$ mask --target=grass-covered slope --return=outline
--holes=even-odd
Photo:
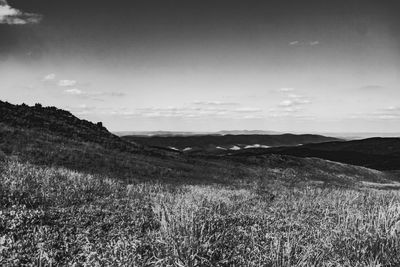
[[[10,156],[14,156],[23,162],[29,162],[36,165],[62,167],[87,173],[118,178],[128,182],[156,180],[164,182],[183,183],[233,183],[241,179],[254,180],[263,177],[270,178],[282,173],[291,173],[292,177],[304,177],[308,180],[319,181],[323,178],[324,182],[332,184],[353,185],[361,180],[372,181],[386,181],[386,175],[378,172],[372,174],[365,171],[361,168],[353,167],[351,172],[346,168],[335,168],[337,164],[315,160],[305,160],[292,157],[262,156],[255,158],[256,165],[252,163],[253,157],[244,157],[234,160],[230,157],[194,157],[173,152],[130,143],[108,132],[104,127],[76,118],[68,112],[51,107],[42,107],[38,105],[31,107],[24,105],[15,106],[4,102],[0,102],[1,115],[0,120],[0,152]],[[296,162],[296,166],[290,163]]]
[[[112,134],[99,124],[95,124],[77,118],[70,113],[53,107],[43,107],[38,104],[32,107],[25,105],[14,105],[4,102],[0,102],[0,151],[9,156],[14,156],[25,162],[46,166],[57,166],[100,175],[108,175],[128,181],[142,180],[161,180],[171,182],[182,180],[189,182],[208,182],[231,176],[235,168],[227,168],[220,164],[209,163],[198,160],[195,164],[190,160],[168,151],[150,148],[125,141]]]
[[[302,158],[280,155],[191,156],[125,142],[107,131],[101,126],[80,120],[54,108],[11,106],[7,103],[0,103],[10,117],[0,116],[0,266],[315,266],[398,266],[400,262],[400,194],[396,191],[378,191],[365,188],[363,184],[385,183],[383,188],[391,187],[390,176],[379,171],[312,158]]]
[[[107,148],[131,151],[138,147],[133,143],[126,142],[111,133],[103,126],[101,122],[95,124],[86,120],[82,120],[76,117],[69,112],[55,107],[44,107],[38,103],[34,106],[29,106],[24,104],[20,105],[14,105],[6,102],[0,101],[0,123],[9,127],[17,129],[31,130],[39,132],[44,135],[47,134],[55,135],[60,137],[79,142],[88,142],[102,145]]]
[[[400,170],[400,138],[367,138],[369,139],[335,142],[330,142],[315,144],[307,144],[302,146],[288,147],[282,147],[254,150],[250,150],[238,153],[244,156],[258,154],[276,154],[289,155],[299,157],[316,157],[329,160],[351,164],[379,170]]]
[[[388,173],[357,166],[324,160],[317,158],[300,158],[283,155],[275,155],[254,156],[243,157],[241,156],[230,156],[230,160],[240,166],[247,166],[247,169],[251,171],[253,179],[276,179],[284,181],[294,186],[302,184],[316,183],[326,185],[331,185],[347,187],[356,187],[361,186],[362,182],[383,183],[391,183],[397,179],[398,175]]]
[[[149,183],[126,185],[109,178],[89,175],[60,168],[38,167],[13,160],[7,160],[0,163],[0,266],[7,266],[192,266],[400,266],[400,195],[398,191],[384,191],[325,188],[307,186],[292,188],[286,186],[281,180],[261,181],[240,187],[223,186],[187,185],[171,186]]]

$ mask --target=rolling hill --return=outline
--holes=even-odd
[[[337,141],[341,139],[316,135],[305,134],[301,135],[289,134],[276,134],[272,135],[260,134],[217,134],[213,135],[202,135],[180,136],[157,136],[123,136],[122,139],[135,143],[139,143],[154,147],[164,147],[188,153],[200,153],[204,152],[209,153],[223,153],[227,150],[238,150],[256,147],[290,146],[302,144],[326,142],[331,141]]]
[[[232,156],[209,154],[194,154],[178,152],[168,149],[159,149],[139,140],[132,141],[130,137],[122,138],[112,134],[100,123],[95,124],[78,118],[67,111],[61,110],[54,107],[43,107],[38,104],[32,107],[25,105],[14,105],[4,102],[0,102],[0,154],[7,158],[15,158],[19,161],[42,166],[62,167],[87,173],[112,177],[131,183],[143,181],[155,181],[171,183],[216,183],[235,184],[245,180],[249,181],[260,180],[283,180],[293,182],[300,182],[314,181],[339,185],[353,185],[360,181],[386,182],[392,177],[385,173],[364,168],[317,159],[304,159],[291,156],[244,154]],[[225,144],[251,142],[262,142],[267,139],[270,145],[275,144],[319,141],[331,138],[309,135],[296,136],[288,135],[268,136],[251,135],[239,136],[208,136],[204,139],[187,139],[191,142],[196,141],[207,143],[216,141],[225,140]],[[160,142],[165,139],[154,139]]]
[[[244,152],[238,152],[241,156],[269,154],[274,154],[289,155],[299,157],[315,157],[349,164],[356,165],[379,170],[400,170],[400,138],[369,138],[360,140],[330,142],[315,144],[308,144],[300,146],[290,147],[278,147],[265,149],[251,150]]]
[[[170,151],[147,147],[126,141],[111,133],[99,123],[95,124],[88,121],[79,119],[67,111],[61,110],[54,107],[43,107],[38,104],[32,107],[25,105],[14,105],[4,102],[0,102],[0,150],[9,157],[13,156],[23,161],[27,161],[34,164],[50,166],[60,166],[75,170],[117,177],[123,179],[138,180],[161,179],[170,179],[172,174],[180,173],[179,179],[184,179],[188,176],[192,179],[207,180],[208,177],[198,176],[192,164],[188,164],[184,158],[178,158],[176,154]]]
[[[39,131],[43,135],[47,134],[56,135],[60,137],[79,142],[89,142],[98,144],[110,148],[130,151],[137,150],[138,146],[131,142],[125,142],[110,132],[99,122],[95,124],[88,121],[79,119],[71,114],[70,112],[52,107],[43,107],[40,104],[30,107],[24,104],[20,105],[13,105],[9,103],[0,101],[0,121],[4,126],[11,127],[15,129],[23,129],[35,131]]]

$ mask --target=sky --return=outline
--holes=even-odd
[[[265,130],[292,132],[400,132],[400,1],[382,0],[291,0],[268,1],[240,0],[148,0],[144,1],[126,0],[103,1],[99,0],[0,0],[0,99],[15,104],[40,104],[66,109],[81,118],[96,122],[101,121],[110,131],[176,131]]]

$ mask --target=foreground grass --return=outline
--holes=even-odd
[[[0,182],[0,266],[34,265],[39,266],[103,266],[112,265],[135,266],[400,266],[400,194],[396,191],[361,190],[333,188],[307,187],[289,188],[275,181],[263,181],[263,187],[254,185],[232,188],[216,185],[204,186],[145,184],[125,185],[109,179],[74,172],[63,169],[41,168],[15,161],[1,163]]]

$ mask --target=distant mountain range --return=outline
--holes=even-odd
[[[209,135],[171,136],[123,136],[122,139],[136,143],[144,144],[148,146],[169,148],[175,150],[189,153],[200,152],[215,152],[213,153],[236,150],[255,148],[263,148],[277,146],[292,146],[311,143],[316,143],[341,140],[337,138],[328,137],[317,135],[310,135],[306,134],[302,135],[286,134],[273,135],[261,134],[249,134],[243,135],[222,134],[220,135]]]
[[[158,135],[152,136],[123,136],[122,139],[136,143],[142,144],[153,147],[162,147],[188,154],[195,155],[201,155],[238,156],[242,157],[255,155],[274,154],[286,155],[305,158],[306,157],[314,157],[344,163],[366,167],[379,170],[400,170],[400,138],[390,137],[379,137],[357,140],[346,140],[333,137],[329,137],[318,135],[305,134],[301,135],[289,134],[268,135],[268,134],[241,135],[227,134],[229,132],[221,132],[225,134],[217,135],[197,135],[181,136],[177,135],[169,136],[168,135],[162,136]]]
[[[124,131],[115,132],[113,133],[119,136],[186,136],[209,135],[278,135],[287,133],[288,132],[276,131],[254,130],[221,130],[223,131],[209,132],[200,132],[178,131]],[[400,132],[393,132],[389,133],[381,132],[309,132],[308,134],[328,136],[337,138],[342,139],[351,140],[368,138],[375,137],[400,137]],[[304,133],[291,132],[294,134],[300,135],[301,134],[306,134]]]
[[[400,132],[393,132],[389,133],[383,132],[325,132],[321,133],[318,133],[326,136],[330,136],[348,140],[363,139],[375,137],[400,137]]]
[[[221,131],[213,132],[199,132],[177,131],[120,131],[114,132],[116,135],[121,136],[160,136],[164,137],[171,136],[187,136],[210,135],[258,135],[283,134],[280,132],[274,131],[252,130],[233,130],[231,131],[225,130]]]

